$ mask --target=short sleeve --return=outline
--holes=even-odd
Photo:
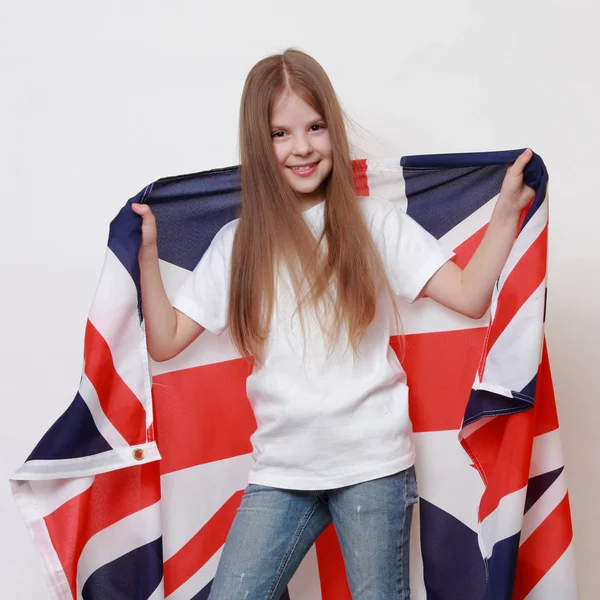
[[[173,302],[175,308],[185,314],[207,330],[216,335],[220,335],[227,326],[229,299],[229,280],[233,234],[232,228],[227,225],[216,234],[208,248],[193,271],[188,277],[175,295]]]
[[[409,302],[413,302],[419,295],[429,280],[439,268],[454,256],[453,252],[447,249],[432,235],[413,219],[400,207],[396,205],[384,216],[381,228],[381,234],[376,242],[380,248],[390,284],[395,293]]]

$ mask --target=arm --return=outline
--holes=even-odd
[[[147,339],[148,352],[155,361],[165,361],[177,355],[190,344],[203,332],[204,328],[172,306],[167,296],[160,274],[156,241],[156,225],[154,216],[147,205],[133,204],[131,209],[142,218],[142,242],[139,253],[139,260],[141,275],[141,284]]]
[[[523,183],[523,170],[531,158],[533,152],[528,148],[509,168],[504,179],[499,197],[485,235],[467,266],[462,270],[452,262],[447,263],[435,273],[424,288],[423,292],[441,304],[472,318],[481,318],[489,307],[495,282],[499,276],[511,250],[516,234],[521,211],[528,205],[535,191]]]

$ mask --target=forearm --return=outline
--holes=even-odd
[[[520,213],[512,208],[506,206],[501,197],[496,206],[484,237],[471,259],[462,272],[461,281],[465,301],[468,305],[467,311],[475,315],[483,315],[489,306],[495,284],[508,258],[516,236]]]
[[[531,150],[527,148],[508,169],[503,181],[500,194],[484,237],[467,266],[462,270],[450,260],[434,274],[424,288],[424,293],[445,306],[473,318],[479,318],[484,315],[490,304],[495,283],[501,273],[509,255],[516,236],[521,213],[534,198],[535,190],[524,183],[523,171],[533,154]]]
[[[145,247],[140,251],[139,260],[141,275],[141,284],[144,315],[146,330],[148,352],[153,359],[158,361],[166,359],[176,353],[174,348],[176,339],[177,327],[177,315],[167,296],[161,276],[159,267],[158,252],[155,245],[149,248]]]

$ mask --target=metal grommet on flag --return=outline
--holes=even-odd
[[[144,459],[145,455],[144,450],[139,448],[138,448],[134,450],[133,451],[133,458],[138,461],[140,461]]]

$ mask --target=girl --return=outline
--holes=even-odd
[[[333,521],[342,548],[350,589],[355,600],[388,600],[409,598],[409,537],[412,508],[417,498],[405,373],[389,343],[397,310],[394,298],[397,294],[410,302],[424,294],[463,314],[477,319],[486,312],[495,282],[507,258],[516,233],[520,213],[534,194],[523,182],[523,170],[533,153],[527,149],[508,170],[485,237],[464,271],[449,260],[452,254],[393,203],[372,198],[355,198],[350,155],[341,108],[326,73],[316,61],[300,51],[290,50],[260,61],[247,76],[241,103],[240,126],[242,201],[241,217],[223,226],[171,305],[166,295],[159,272],[155,221],[148,206],[132,205],[142,220],[143,240],[139,257],[149,353],[155,361],[166,361],[179,353],[205,330],[219,335],[227,328],[237,351],[255,363],[247,382],[247,392],[258,427],[252,438],[254,463],[243,499],[226,541],[209,600],[277,600],[314,540]]]

